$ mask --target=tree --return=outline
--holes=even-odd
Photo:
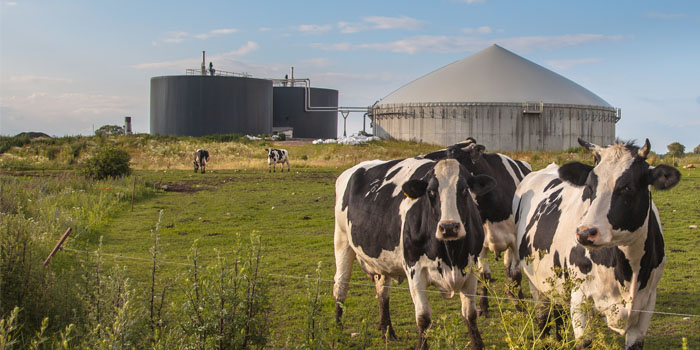
[[[669,149],[669,154],[675,156],[683,156],[685,153],[685,146],[677,142],[673,142],[667,146],[668,151]]]
[[[695,147],[693,151],[694,154],[700,154],[700,145],[699,145]]]
[[[112,125],[104,125],[95,131],[95,135],[124,135],[125,133],[124,129],[122,126]]]

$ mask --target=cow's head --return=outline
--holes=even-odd
[[[403,184],[402,189],[406,196],[415,199],[425,196],[427,205],[431,207],[427,211],[437,223],[436,237],[441,240],[455,240],[465,237],[468,230],[472,230],[482,225],[474,199],[474,196],[488,192],[495,187],[496,183],[494,179],[486,175],[472,176],[467,169],[454,159],[446,159],[440,161],[435,165],[434,169],[421,179],[410,180]],[[474,222],[475,217],[480,222]]]
[[[560,178],[576,186],[583,187],[581,201],[587,202],[590,206],[576,229],[577,240],[582,246],[599,248],[620,245],[629,245],[637,239],[637,231],[645,225],[651,201],[650,185],[660,190],[668,189],[676,185],[680,179],[680,172],[671,166],[663,165],[652,167],[645,161],[650,149],[649,140],[640,148],[630,143],[618,142],[607,147],[601,147],[579,139],[579,143],[594,154],[596,165],[592,166],[576,162],[567,164],[559,168]]]

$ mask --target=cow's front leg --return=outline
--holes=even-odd
[[[477,310],[475,302],[478,280],[475,274],[471,273],[460,292],[461,308],[461,313],[467,324],[471,341],[470,345],[470,349],[475,350],[480,350],[484,349],[484,346],[477,323]]]
[[[591,345],[591,339],[587,339],[584,335],[587,324],[587,316],[582,305],[586,299],[584,294],[579,288],[571,292],[571,305],[570,307],[571,319],[574,331],[574,335],[578,344],[576,348],[577,350],[586,348]]]
[[[389,307],[391,280],[387,275],[375,275],[374,277],[379,307],[379,323],[378,328],[382,333],[383,337],[389,340],[397,340],[397,337],[392,325],[390,314],[390,307]]]
[[[636,324],[630,324],[626,334],[625,342],[626,350],[643,350],[644,338],[648,329],[655,306],[656,298],[656,290],[652,290],[646,306],[641,308],[643,312],[639,313]]]
[[[491,273],[490,266],[488,260],[488,248],[485,246],[483,246],[478,259],[478,267],[481,272],[482,282],[483,283],[480,294],[480,299],[478,311],[478,316],[488,317],[488,310],[489,306],[488,297],[488,288],[486,284],[491,281]]]
[[[429,348],[426,340],[424,334],[431,324],[431,317],[432,313],[427,296],[427,277],[419,269],[413,276],[413,278],[409,278],[409,287],[415,310],[415,315],[418,333],[418,339],[416,349],[422,350]]]

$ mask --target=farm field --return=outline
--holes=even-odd
[[[335,268],[333,254],[333,223],[334,179],[343,169],[307,168],[285,173],[271,173],[256,171],[218,171],[202,175],[184,171],[152,172],[147,171],[137,172],[138,176],[153,182],[162,181],[178,191],[164,193],[136,205],[133,213],[126,212],[111,219],[103,232],[105,252],[148,259],[149,233],[157,220],[159,210],[164,210],[161,232],[166,261],[185,262],[192,241],[197,240],[205,261],[214,258],[214,249],[219,249],[224,256],[231,247],[232,237],[237,233],[245,236],[253,230],[261,233],[264,256],[263,271],[267,274],[273,298],[274,311],[271,319],[274,324],[271,348],[282,347],[288,338],[294,338],[304,322],[304,311],[301,306],[306,288],[319,265],[322,284],[323,315],[330,326],[333,315],[332,281]],[[683,179],[677,187],[667,192],[655,192],[653,196],[660,211],[666,241],[667,265],[659,287],[656,311],[700,315],[700,307],[696,301],[700,291],[700,284],[696,277],[700,271],[696,252],[700,247],[700,232],[687,227],[700,221],[699,189],[700,177],[696,170],[683,171]],[[700,318],[659,314],[654,316],[645,344],[648,349],[681,348],[682,337],[687,337],[689,348],[700,348]],[[345,332],[360,333],[364,318],[370,325],[372,338],[379,342],[381,335],[374,328],[377,312],[373,285],[355,263],[350,292],[346,305]],[[405,282],[391,292],[392,319],[400,341],[389,344],[389,348],[406,348],[414,345],[415,327],[411,300]],[[459,299],[446,300],[431,292],[431,301],[435,322],[454,322],[458,319]],[[486,344],[505,347],[497,312],[493,308],[490,318],[478,320]],[[148,274],[143,263],[123,260],[134,278],[146,285]],[[496,291],[505,279],[499,263],[491,259],[496,275]],[[164,273],[174,276],[184,271],[176,265],[169,265]],[[466,326],[460,343],[466,344]]]
[[[165,303],[174,305],[182,300],[192,245],[196,242],[203,267],[214,265],[218,254],[231,261],[238,237],[248,247],[251,232],[260,235],[262,250],[261,272],[272,303],[266,317],[272,331],[266,349],[297,349],[308,323],[308,301],[318,296],[322,309],[316,321],[319,328],[332,332],[334,309],[332,281],[335,270],[333,251],[334,182],[337,176],[345,169],[364,159],[405,157],[435,149],[434,145],[385,141],[359,147],[335,145],[282,144],[291,151],[292,172],[267,173],[263,143],[211,143],[209,149],[238,150],[239,156],[215,152],[207,174],[195,174],[190,167],[193,140],[171,142],[137,141],[123,144],[130,152],[135,169],[131,177],[88,184],[103,195],[115,192],[122,202],[108,212],[90,214],[90,223],[67,241],[65,250],[57,254],[55,268],[70,270],[69,261],[96,250],[101,236],[105,265],[123,265],[139,299],[144,299],[150,286],[152,233],[163,211],[159,227],[161,262],[158,279],[172,285]],[[700,316],[700,306],[696,301],[700,295],[700,264],[696,252],[700,250],[700,230],[688,227],[700,223],[700,174],[697,169],[680,169],[683,176],[679,185],[668,191],[654,191],[652,195],[660,212],[666,243],[667,263],[658,290],[656,311],[666,313],[654,315],[644,349],[681,349],[684,337],[690,349],[700,349]],[[399,341],[384,343],[376,325],[378,311],[373,284],[355,263],[344,316],[343,343],[336,348],[372,348],[405,349],[414,347],[416,334],[413,307],[406,283],[395,285],[391,292],[392,319]],[[433,328],[438,339],[453,337],[459,349],[468,343],[466,327],[459,316],[459,298],[443,299],[436,293],[429,293],[433,314]],[[22,169],[5,169],[2,176],[22,184],[38,179],[70,177],[70,170],[55,171],[56,166],[42,157],[42,151],[15,150],[9,164],[22,164]],[[498,311],[499,299],[492,299],[489,318],[479,318],[479,327],[487,348],[499,349],[508,348],[502,327],[516,310],[510,302],[499,302],[506,309],[503,318]],[[587,154],[528,152],[510,156],[528,161],[538,169],[553,161],[560,164],[572,160],[592,161]],[[490,260],[496,279],[490,286],[497,296],[505,296],[502,260],[495,261],[491,255]],[[138,192],[132,212],[128,203],[128,192],[135,180]],[[25,153],[36,158],[29,163],[20,157]],[[617,342],[616,349],[621,346],[623,338],[610,335]],[[445,344],[433,348],[454,348]],[[157,157],[148,158],[149,151]],[[55,159],[62,160],[62,152]]]

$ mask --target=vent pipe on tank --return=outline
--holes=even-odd
[[[205,51],[202,51],[202,56],[201,71],[201,75],[205,76],[206,74],[205,54]]]
[[[294,87],[294,67],[291,67],[291,87]]]

